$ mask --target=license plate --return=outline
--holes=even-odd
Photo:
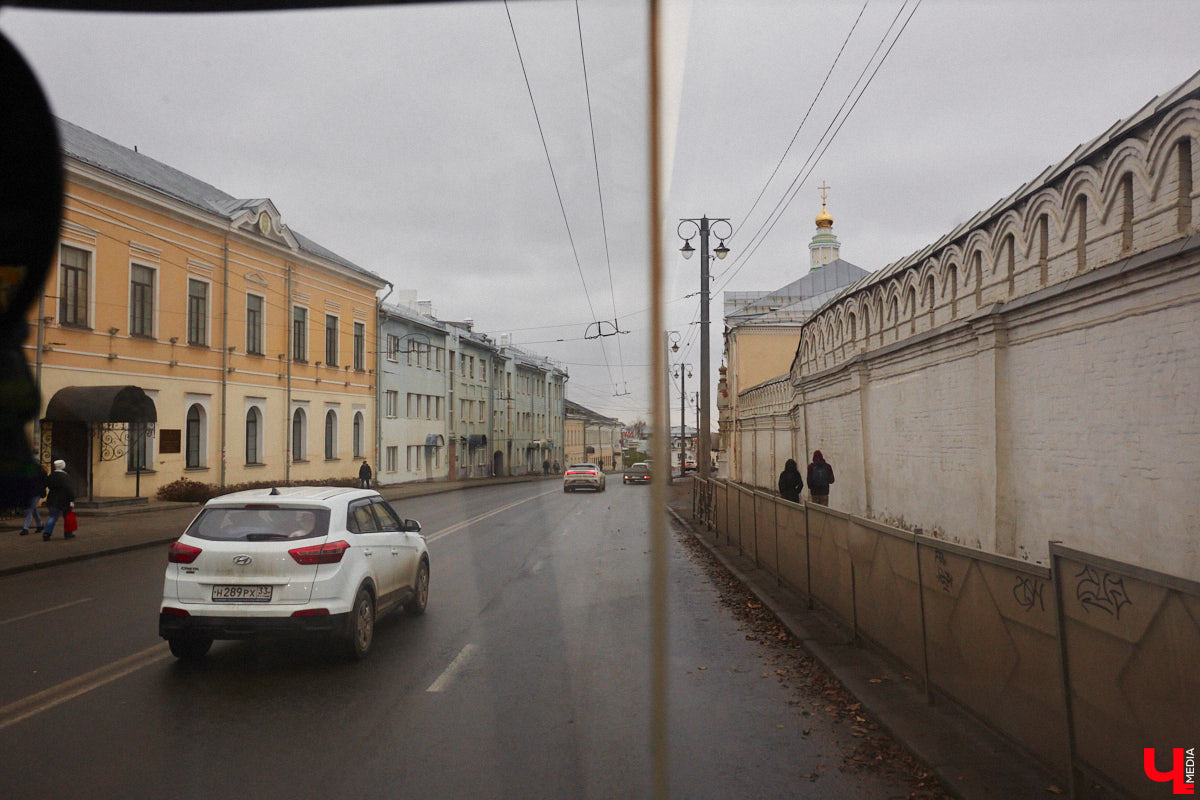
[[[272,585],[234,585],[232,586],[214,586],[212,590],[212,602],[269,602],[272,597]]]

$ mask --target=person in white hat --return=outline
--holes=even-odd
[[[49,514],[43,530],[43,541],[51,540],[54,527],[58,519],[73,508],[74,495],[69,477],[66,472],[66,462],[60,459],[53,462],[53,471],[47,481],[48,491],[46,501]],[[64,532],[64,538],[69,539],[74,538],[75,534],[70,532]]]

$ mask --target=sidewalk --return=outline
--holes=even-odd
[[[821,610],[810,610],[806,602],[789,590],[778,585],[774,575],[755,567],[752,560],[740,555],[736,548],[715,545],[705,532],[691,525],[691,481],[681,481],[672,486],[668,507],[677,524],[697,538],[744,585],[751,591],[801,643],[805,650],[862,703],[871,716],[914,756],[930,768],[949,792],[963,800],[1031,800],[1065,795],[1053,778],[1013,745],[988,729],[949,700],[938,697],[929,705],[920,680],[911,680],[881,654],[865,646],[849,642],[849,634]]]
[[[179,536],[203,504],[173,502],[151,499],[145,505],[76,509],[79,520],[79,534],[72,540],[64,539],[60,520],[51,541],[43,541],[40,534],[18,535],[24,518],[0,521],[0,576],[146,547],[169,544]],[[380,492],[388,501],[493,485],[548,480],[561,481],[561,476],[526,475],[506,478],[484,478],[454,481],[418,482],[379,487]]]

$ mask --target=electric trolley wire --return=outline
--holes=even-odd
[[[910,0],[904,0],[880,42],[814,148],[767,218],[751,238],[752,245],[749,250],[744,250],[735,269],[715,291],[719,291],[727,285],[747,263],[778,222],[808,177],[816,167],[867,90],[923,1],[918,0],[860,90],[859,85],[903,14]],[[847,102],[851,106],[846,110]]]
[[[865,0],[859,12],[812,101],[780,159],[750,208],[744,216],[742,221],[734,230],[730,238],[734,240],[741,228],[753,213],[768,187],[775,177],[799,135],[817,102],[821,96],[832,73],[836,67],[849,41],[857,27],[863,15],[870,0]]]
[[[599,167],[592,107],[581,21],[581,15],[578,0],[576,0],[575,5],[580,54],[588,112],[588,119],[591,138],[596,184],[599,202],[600,217],[613,311],[614,326],[618,317],[613,283],[611,258],[607,232],[602,186]],[[618,327],[617,346],[622,381],[625,381],[623,352]]]
[[[578,252],[569,223],[568,217],[540,119],[528,74],[518,40],[508,1],[504,0],[504,6],[530,101],[539,135],[547,161],[562,216],[589,310],[594,320],[598,319],[590,295],[583,272]],[[600,344],[611,382],[616,386],[602,338]]]

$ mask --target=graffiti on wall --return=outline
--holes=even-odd
[[[1132,602],[1123,584],[1123,577],[1115,575],[1106,571],[1102,573],[1092,566],[1085,566],[1075,577],[1079,579],[1076,588],[1076,596],[1086,613],[1091,608],[1096,608],[1119,619],[1121,609]]]
[[[1043,594],[1045,586],[1044,582],[1030,576],[1017,575],[1012,591],[1017,604],[1027,612],[1031,611],[1036,605],[1041,611],[1045,610]]]

